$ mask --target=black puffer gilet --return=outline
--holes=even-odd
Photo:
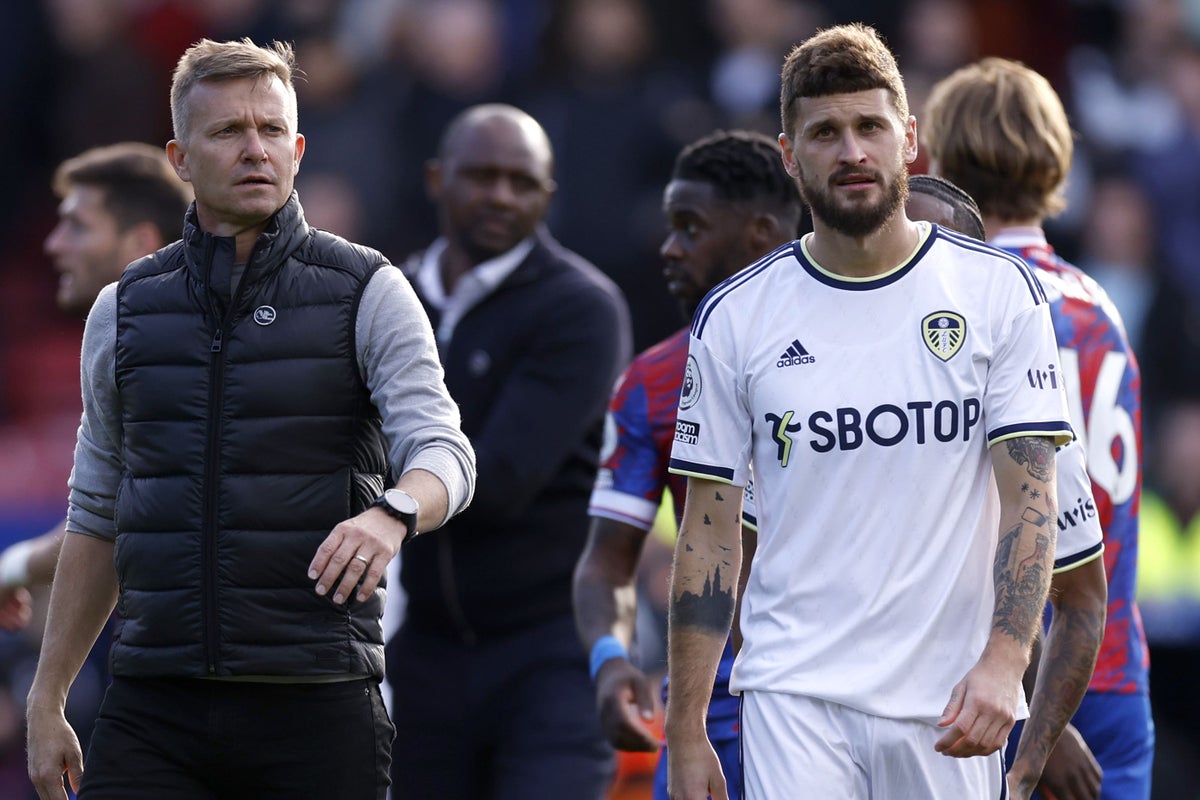
[[[355,322],[360,294],[374,271],[386,262],[380,254],[307,226],[294,194],[257,242],[233,299],[210,289],[210,279],[232,265],[233,241],[200,232],[193,209],[188,212],[183,240],[129,266],[118,284],[116,378],[122,427],[124,471],[117,500],[115,560],[119,579],[118,624],[112,652],[113,674],[133,677],[382,675],[381,588],[364,602],[338,605],[316,593],[306,570],[320,543],[337,523],[358,513],[382,491],[388,468],[380,421],[359,372],[355,352]]]

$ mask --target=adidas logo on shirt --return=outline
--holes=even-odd
[[[781,368],[809,364],[815,362],[815,356],[810,355],[798,339],[794,339],[788,347],[786,351],[782,354],[776,364],[777,368]]]

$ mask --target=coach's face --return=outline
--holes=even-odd
[[[780,135],[785,167],[799,182],[801,193],[811,209],[814,219],[847,236],[861,238],[878,230],[902,208],[907,192],[907,165],[917,158],[915,119],[900,120],[888,89],[872,89],[857,92],[801,99],[796,104],[796,122],[793,136]]]
[[[443,234],[461,247],[478,263],[508,251],[532,234],[547,212],[555,187],[552,177],[552,157],[545,134],[528,118],[498,114],[470,122],[449,141],[441,158],[427,166],[427,185],[430,196],[438,206]]]
[[[168,154],[179,176],[193,185],[197,215],[204,231],[228,237],[263,225],[289,199],[304,151],[305,139],[296,132],[296,103],[294,94],[276,76],[198,82],[188,95],[187,131],[167,145]]]

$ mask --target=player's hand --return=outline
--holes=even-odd
[[[625,658],[611,658],[601,666],[596,676],[597,698],[597,709],[602,729],[613,746],[618,750],[636,752],[653,752],[658,750],[660,741],[646,723],[654,718],[656,711],[654,692],[646,676]]]
[[[1051,800],[1095,800],[1099,798],[1103,771],[1077,729],[1068,724],[1048,758],[1038,787],[1041,793]]]
[[[0,588],[0,629],[10,632],[20,630],[28,625],[32,616],[32,598],[28,590],[22,587]]]
[[[30,777],[41,800],[67,800],[67,794],[62,780],[65,772],[72,790],[78,792],[83,772],[83,759],[79,741],[68,723],[61,709],[30,705],[27,711],[28,733],[28,768]]]
[[[727,786],[717,754],[702,729],[700,735],[683,740],[672,737],[668,737],[668,796],[672,800],[728,800]]]
[[[970,757],[990,754],[1005,746],[1008,735],[1015,723],[1015,712],[1022,689],[1020,681],[1021,671],[1006,668],[996,659],[989,660],[985,654],[954,688],[938,725],[948,730],[935,744],[935,750],[945,755],[956,757]]]
[[[404,524],[377,508],[369,508],[358,515],[337,525],[319,547],[308,569],[308,577],[316,582],[315,590],[318,595],[330,594],[334,603],[347,603],[352,596],[360,602],[365,601],[374,592],[407,533]]]

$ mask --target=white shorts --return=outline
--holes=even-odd
[[[925,721],[878,717],[841,705],[798,695],[772,692],[747,691],[742,693],[741,722],[744,800],[773,800],[795,798],[898,800],[1003,800],[1008,797],[1002,753],[970,758],[955,758],[935,752],[934,745],[945,731]]]

